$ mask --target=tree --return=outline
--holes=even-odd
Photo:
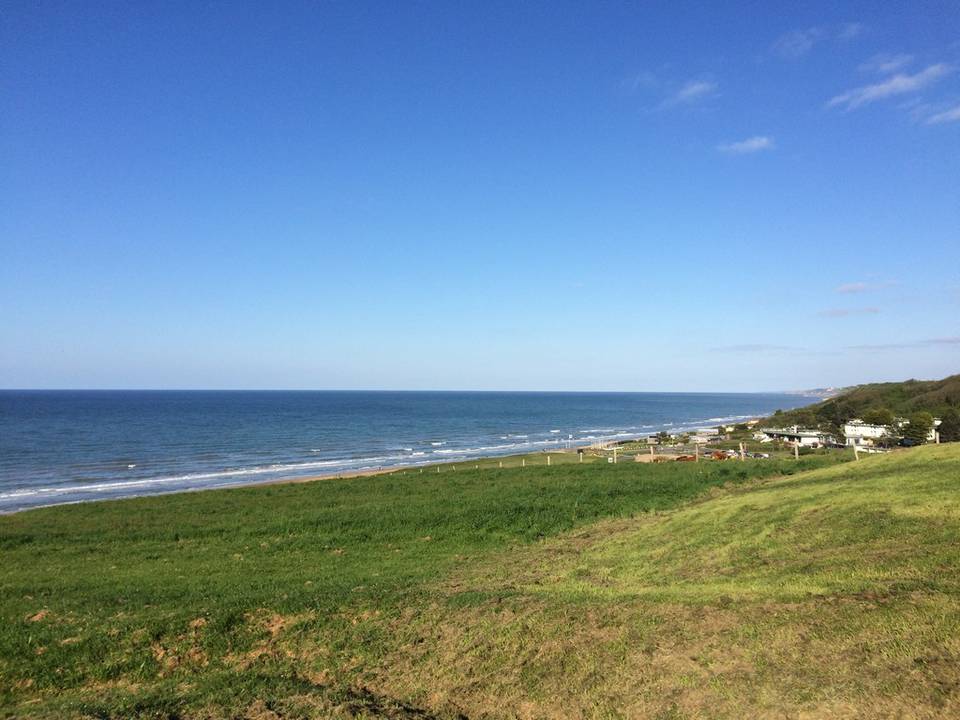
[[[868,410],[864,413],[862,418],[866,423],[875,425],[890,426],[894,423],[895,418],[893,413],[889,408],[883,407],[875,407]]]
[[[960,413],[958,410],[951,408],[944,413],[941,418],[942,422],[938,429],[940,434],[941,441],[946,442],[955,442],[960,441]]]
[[[846,401],[841,400],[836,402],[828,402],[819,406],[815,411],[822,427],[827,426],[840,426],[850,419],[856,416],[855,409]]]
[[[813,428],[818,426],[818,420],[816,416],[812,411],[804,409],[796,413],[795,420],[797,425],[806,428]]]
[[[917,444],[922,444],[926,442],[930,431],[933,427],[933,417],[930,413],[921,411],[911,414],[908,419],[908,423],[902,428],[902,432],[905,439]]]
[[[826,425],[822,425],[821,429],[832,435],[836,444],[841,446],[845,445],[845,437],[842,426],[831,423]]]
[[[900,438],[894,435],[886,434],[873,440],[874,446],[881,448],[892,448],[897,445]]]

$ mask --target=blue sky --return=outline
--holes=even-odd
[[[307,388],[672,390],[766,390],[940,376],[960,371],[960,12],[955,3],[768,3],[509,3],[150,3],[8,2],[0,20],[0,387]]]

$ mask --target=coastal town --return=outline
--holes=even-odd
[[[609,462],[628,460],[644,463],[651,462],[744,459],[767,459],[776,454],[800,455],[816,452],[832,452],[852,449],[855,455],[885,453],[897,448],[940,443],[944,419],[923,413],[908,417],[895,416],[889,411],[865,413],[865,417],[852,418],[830,429],[810,425],[792,424],[776,427],[768,420],[751,419],[744,422],[699,428],[677,433],[660,432],[638,440],[594,443],[588,451],[606,456]],[[952,415],[946,419],[949,427],[945,441],[954,440],[958,429]]]
[[[761,442],[783,441],[800,447],[819,448],[852,447],[865,452],[881,452],[896,446],[911,446],[928,443],[939,443],[939,428],[942,423],[942,418],[931,418],[930,423],[923,423],[917,434],[916,428],[911,432],[911,419],[898,417],[889,422],[882,424],[869,422],[859,418],[850,420],[842,425],[839,433],[813,428],[807,428],[796,425],[784,428],[761,428],[752,435],[754,439]]]

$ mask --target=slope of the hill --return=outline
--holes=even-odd
[[[919,448],[722,492],[681,509],[637,519],[604,521],[539,546],[520,548],[454,574],[445,584],[446,603],[415,611],[394,629],[406,642],[370,675],[380,691],[444,712],[480,717],[683,717],[695,718],[792,717],[932,718],[960,717],[960,445]]]

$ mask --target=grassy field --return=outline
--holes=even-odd
[[[309,717],[702,717],[785,716],[940,717],[957,712],[960,617],[960,447],[938,446],[842,464],[840,454],[790,460],[656,465],[561,462],[505,468],[464,466],[351,479],[180,495],[47,509],[0,518],[0,717],[304,718]]]

